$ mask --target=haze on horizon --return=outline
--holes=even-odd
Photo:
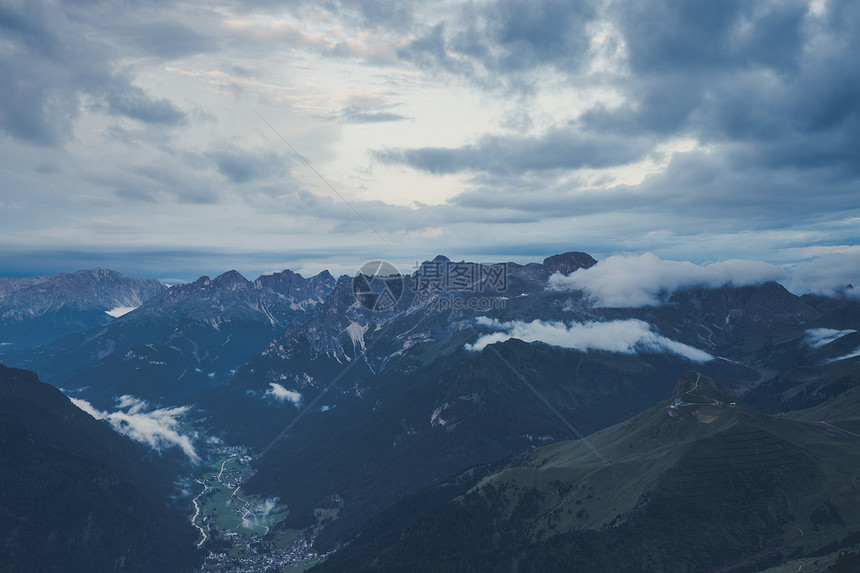
[[[247,276],[289,268],[309,274],[325,269],[351,274],[364,261],[385,258],[406,271],[412,262],[443,253],[454,259],[529,262],[563,251],[584,250],[601,260],[615,255],[652,253],[663,260],[687,260],[700,264],[737,259],[760,260],[811,276],[833,277],[822,289],[860,280],[858,157],[860,130],[860,73],[852,58],[860,49],[860,5],[832,0],[761,2],[484,1],[480,2],[242,2],[122,4],[0,0],[0,261],[0,275],[41,274],[104,266],[137,276],[192,278],[235,268]]]

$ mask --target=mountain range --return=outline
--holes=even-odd
[[[191,283],[173,287],[146,301],[138,308],[107,324],[67,336],[24,354],[20,364],[33,367],[44,377],[68,387],[90,386],[92,399],[127,394],[139,394],[151,399],[171,401],[180,400],[214,384],[228,380],[239,366],[262,351],[272,339],[292,325],[304,321],[308,312],[325,299],[336,281],[327,271],[308,280],[290,271],[263,276],[252,283],[233,270],[215,278],[203,277]]]
[[[281,499],[290,512],[271,534],[286,529],[313,530],[319,552],[338,549],[325,569],[435,570],[430,563],[406,557],[435,554],[444,536],[442,515],[455,519],[450,501],[465,495],[475,520],[456,517],[484,532],[511,531],[507,538],[462,537],[484,553],[462,547],[451,555],[520,570],[551,570],[583,563],[578,550],[600,555],[619,540],[609,530],[641,539],[670,513],[685,511],[672,496],[675,472],[704,467],[694,452],[710,447],[721,456],[747,431],[754,439],[750,456],[781,451],[774,436],[784,431],[804,455],[784,461],[809,481],[782,484],[783,471],[759,476],[760,467],[741,468],[756,480],[773,480],[797,494],[789,505],[763,508],[761,528],[737,536],[729,531],[744,520],[729,511],[703,537],[724,540],[722,549],[689,539],[691,558],[668,535],[651,546],[653,570],[688,570],[758,555],[778,561],[822,551],[788,536],[786,527],[813,528],[810,514],[833,507],[844,522],[855,492],[846,489],[845,498],[805,498],[798,488],[833,489],[840,468],[833,458],[856,455],[851,444],[831,445],[824,422],[853,433],[860,406],[860,300],[793,294],[777,283],[687,287],[661,293],[656,303],[607,306],[586,291],[560,288],[553,277],[589,272],[601,264],[584,252],[548,256],[542,263],[478,265],[441,256],[425,261],[410,274],[303,277],[288,270],[249,281],[234,271],[159,291],[126,314],[71,332],[37,347],[21,347],[0,356],[5,363],[30,369],[106,419],[131,403],[185,414],[188,433],[158,447],[195,460],[210,439],[253,448],[255,476],[243,486],[247,492]],[[533,452],[557,453],[573,465],[558,470],[559,482],[606,490],[573,498],[557,512],[547,505],[567,498],[530,477],[528,496],[521,485],[489,490],[469,480],[507,468],[539,473],[546,469]],[[680,397],[676,382],[693,376],[703,381],[704,399],[737,404],[710,412],[706,404],[669,413],[666,396]],[[709,487],[720,508],[758,495],[723,472]],[[665,426],[664,442],[636,442],[622,434],[643,435]],[[618,554],[624,563],[637,563],[646,557],[632,545]],[[518,549],[489,562],[485,556],[507,546]],[[394,540],[406,529],[427,543]],[[540,560],[549,553],[565,556],[558,564]],[[608,474],[589,454],[617,468]],[[402,516],[426,513],[427,521],[413,522]],[[733,498],[716,495],[721,486],[738,494]],[[825,476],[812,476],[811,466],[821,463]],[[399,534],[385,523],[404,525]],[[116,304],[105,295],[99,305]],[[845,541],[832,537],[821,546]],[[771,552],[775,538],[785,543]]]
[[[145,301],[166,290],[166,286],[154,279],[135,279],[114,271],[99,268],[67,274],[22,278],[0,277],[0,344],[17,348],[26,348],[48,343],[65,335],[85,330],[111,321],[113,317],[110,313],[125,312],[139,306]]]

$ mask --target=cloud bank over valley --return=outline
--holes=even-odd
[[[117,410],[113,412],[99,410],[84,399],[69,397],[73,404],[98,420],[107,421],[114,430],[150,447],[158,451],[168,448],[178,447],[193,464],[201,461],[193,445],[193,436],[183,432],[181,420],[190,410],[190,406],[181,406],[157,409],[151,409],[150,405],[145,401],[130,395],[124,395],[117,399]]]
[[[636,319],[566,324],[562,322],[536,320],[529,322],[516,321],[504,322],[484,317],[479,317],[476,324],[497,331],[492,333],[481,335],[474,343],[464,346],[469,351],[480,351],[490,344],[501,342],[514,338],[527,342],[541,342],[551,345],[583,351],[602,351],[626,354],[649,353],[665,353],[674,354],[694,362],[707,362],[715,358],[703,351],[657,334],[648,323]]]

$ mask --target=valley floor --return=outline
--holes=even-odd
[[[244,446],[221,446],[212,450],[216,460],[194,483],[202,489],[193,500],[194,510],[191,521],[201,534],[198,547],[204,548],[208,553],[201,572],[302,571],[326,558],[315,553],[312,548],[314,537],[295,530],[273,531],[274,525],[288,513],[286,507],[278,505],[277,498],[263,499],[245,494],[241,486],[256,472],[250,467],[251,455]]]

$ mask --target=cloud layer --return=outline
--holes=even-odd
[[[145,401],[130,395],[123,395],[117,401],[117,411],[113,412],[102,411],[95,408],[86,400],[70,397],[72,403],[98,420],[105,420],[118,432],[159,451],[166,448],[179,447],[192,463],[198,463],[201,457],[196,453],[191,437],[181,431],[181,418],[190,410],[190,406],[183,406],[151,410],[149,404]]]
[[[36,274],[115,265],[136,276],[182,276],[186,280],[236,267],[248,274],[303,265],[309,271],[383,258],[404,264],[443,252],[458,259],[531,261],[565,250],[586,250],[600,259],[621,251],[700,261],[753,258],[791,266],[809,257],[790,257],[799,249],[857,246],[860,194],[858,161],[860,69],[851,63],[860,49],[860,4],[844,0],[731,0],[692,5],[675,0],[631,4],[612,0],[507,0],[428,2],[379,0],[345,1],[116,3],[116,2],[0,1],[0,172],[5,182],[0,207],[0,265],[7,273]],[[858,277],[821,262],[831,282],[799,275],[797,287],[835,293]],[[445,229],[428,242],[426,229]]]
[[[715,288],[729,284],[735,286],[761,284],[765,282],[782,280],[787,277],[786,271],[778,266],[762,262],[745,260],[731,260],[703,265],[699,265],[686,261],[664,260],[650,253],[640,255],[620,255],[612,256],[588,269],[580,269],[566,276],[557,273],[549,278],[549,287],[556,290],[582,290],[597,306],[627,308],[659,305],[666,301],[675,291],[693,287]]]
[[[634,319],[605,322],[596,322],[574,323],[569,325],[559,322],[536,320],[528,323],[519,321],[504,322],[480,316],[477,321],[479,325],[493,329],[498,331],[491,334],[481,335],[474,344],[466,344],[465,349],[472,351],[481,351],[488,345],[514,338],[527,342],[543,342],[550,345],[584,351],[595,350],[626,354],[649,353],[667,353],[674,354],[695,362],[704,362],[713,360],[713,356],[703,351],[654,333],[649,324],[643,321]]]
[[[298,408],[302,402],[303,398],[300,392],[287,389],[283,386],[277,383],[270,383],[270,388],[265,392],[264,397],[269,397],[275,399],[276,401],[283,402],[288,401]]]
[[[795,272],[791,282],[791,287],[800,292],[808,292],[830,296],[843,295],[855,298],[860,298],[860,253],[834,253],[817,258],[799,265]]]
[[[843,336],[856,332],[856,330],[839,330],[824,328],[817,328],[815,329],[810,329],[806,331],[806,340],[810,347],[815,348],[820,348],[830,343]]]

